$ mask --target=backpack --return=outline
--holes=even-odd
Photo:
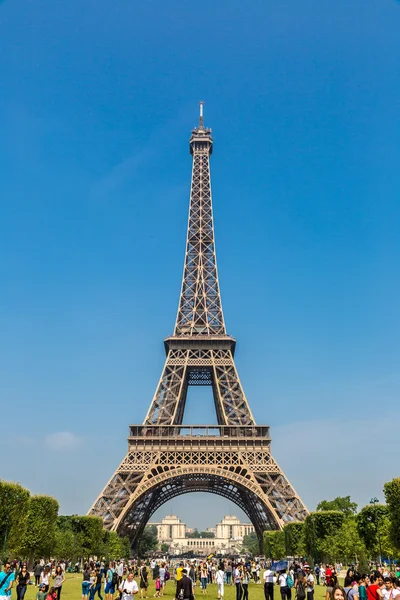
[[[170,576],[171,578],[169,571],[166,571],[165,574],[164,580],[166,581],[170,580]]]
[[[113,571],[112,576],[112,585],[114,586],[118,585],[118,581],[119,581],[118,575],[116,571]]]
[[[292,577],[288,574],[286,579],[286,583],[289,589],[293,588],[294,584],[294,581]]]
[[[306,596],[304,587],[303,582],[299,581],[298,580],[296,591],[296,596],[298,600],[304,600]]]

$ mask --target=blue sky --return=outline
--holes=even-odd
[[[197,101],[205,99],[205,119],[215,135],[212,176],[220,280],[227,328],[238,341],[236,362],[257,423],[271,425],[274,454],[310,509],[323,498],[349,494],[363,505],[374,495],[382,499],[382,483],[398,473],[395,454],[396,420],[400,415],[399,268],[400,110],[400,3],[395,0],[316,0],[184,1],[72,0],[64,2],[4,0],[0,5],[0,210],[0,395],[7,423],[2,432],[4,457],[0,477],[18,480],[34,492],[55,494],[63,512],[86,512],[126,452],[127,424],[142,422],[164,363],[162,339],[173,331],[182,272],[191,167],[187,138],[197,119]],[[172,511],[196,526],[210,526],[230,510],[224,499],[198,496],[178,498],[161,509],[159,516]],[[190,394],[186,422],[214,422],[210,396]]]

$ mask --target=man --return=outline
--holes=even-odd
[[[316,564],[314,568],[314,572],[316,577],[317,585],[320,585],[320,570],[321,570],[318,564]]]
[[[110,561],[109,566],[109,567],[106,573],[105,584],[105,599],[108,600],[113,600],[113,596],[115,592],[115,578],[116,572],[114,568],[114,563]]]
[[[306,564],[304,567],[306,581],[307,589],[307,600],[314,600],[314,577],[311,573],[310,566]]]
[[[15,578],[14,572],[11,569],[11,565],[9,561],[5,561],[3,571],[0,575],[0,600],[10,600],[11,595],[11,591]]]
[[[397,588],[393,587],[392,581],[391,581],[390,577],[385,577],[384,580],[384,586],[381,591],[382,592],[383,600],[393,600],[400,595],[400,592]]]
[[[186,569],[182,569],[182,577],[177,581],[176,590],[176,600],[193,600],[192,582],[188,576],[187,578],[187,573]]]
[[[119,560],[117,560],[117,564],[116,565],[115,570],[118,576],[118,588],[121,586],[123,577],[124,569],[124,564]]]
[[[269,566],[267,568],[264,572],[263,579],[264,577],[264,592],[265,600],[273,600],[274,598],[274,575]]]
[[[219,600],[223,600],[224,596],[224,581],[225,577],[224,568],[222,563],[220,563],[219,568],[216,573],[215,578],[215,580],[218,586],[218,598]]]
[[[181,562],[177,568],[176,571],[176,576],[175,578],[177,582],[181,580],[183,576],[183,574],[184,566],[182,562]]]
[[[132,596],[136,595],[139,591],[137,583],[134,579],[133,573],[130,571],[125,581],[120,585],[119,590],[122,595],[122,600],[132,600]]]

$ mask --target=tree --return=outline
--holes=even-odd
[[[164,543],[162,543],[160,548],[162,552],[167,553],[168,553],[170,546],[168,544]]]
[[[49,496],[42,495],[30,496],[29,502],[27,527],[24,535],[22,539],[22,554],[29,558],[30,564],[33,564],[34,557],[50,557],[55,549],[56,541],[56,529],[59,506],[57,500]]]
[[[138,542],[137,550],[139,557],[144,557],[148,553],[156,549],[158,544],[157,528],[154,524],[149,526],[146,526]]]
[[[5,555],[3,558],[15,556],[21,551],[21,543],[25,535],[28,522],[29,499],[30,495],[29,491],[18,484],[0,480],[0,543],[2,543]]]
[[[258,555],[260,550],[258,537],[257,536],[255,532],[251,532],[243,537],[243,548],[253,555]]]
[[[304,522],[289,522],[284,527],[284,534],[286,554],[288,556],[296,557],[300,557],[304,555],[305,551],[304,528]]]
[[[318,541],[318,550],[320,555],[326,560],[333,562],[339,560],[347,564],[354,562],[358,562],[360,557],[365,553],[365,546],[358,534],[356,522],[354,518],[345,518],[341,527],[335,530],[331,530],[324,538]]]
[[[271,559],[280,559],[284,558],[285,554],[285,544],[284,535],[283,531],[264,531],[264,552],[266,556]]]
[[[400,551],[400,478],[394,478],[393,480],[384,484],[384,492],[388,508],[390,521],[390,538],[396,550]]]
[[[57,527],[55,535],[55,548],[54,552],[55,558],[61,560],[76,561],[79,556],[76,551],[75,536],[74,532],[69,528],[63,528]]]
[[[357,511],[357,503],[351,502],[350,495],[345,497],[338,497],[331,501],[325,500],[321,501],[317,506],[316,511],[338,511],[343,513],[347,517],[355,515]]]
[[[322,541],[335,534],[336,531],[341,528],[344,520],[344,513],[339,511],[318,511],[310,513],[306,518],[305,523],[305,543],[306,551],[309,557],[317,561],[320,560],[319,553],[319,547]]]
[[[115,560],[121,558],[123,553],[123,544],[121,539],[116,532],[112,532],[106,531],[104,538],[105,543],[105,547],[104,551],[108,562],[110,560]]]
[[[386,505],[378,504],[364,506],[356,517],[357,527],[358,533],[364,544],[369,555],[375,557],[382,554],[388,556],[393,556],[393,548],[390,539],[389,530],[390,532],[391,524],[389,517],[389,509]]]

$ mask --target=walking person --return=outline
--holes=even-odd
[[[291,590],[288,584],[288,576],[286,573],[286,569],[282,569],[278,577],[278,584],[280,588],[281,600],[291,600]]]
[[[140,597],[143,598],[143,591],[145,591],[145,598],[148,598],[148,573],[146,565],[145,565],[142,560],[142,564],[140,568]]]
[[[239,565],[236,565],[233,572],[233,579],[235,584],[236,590],[236,600],[242,600],[243,591],[241,583],[241,573],[239,567]]]
[[[59,564],[56,568],[54,578],[54,588],[56,589],[57,593],[57,600],[61,600],[60,599],[62,588],[62,586],[65,581],[65,576],[61,566]]]
[[[177,582],[176,591],[176,600],[193,600],[194,598],[193,592],[192,583],[191,579],[187,575],[187,570],[183,568],[182,574],[182,578]]]
[[[310,566],[305,564],[304,568],[306,581],[307,591],[307,600],[314,600],[314,577],[311,573]]]
[[[47,593],[49,591],[50,577],[50,568],[46,565],[41,572],[40,575],[40,584],[44,587],[44,591]]]
[[[114,567],[114,563],[111,561],[108,568],[106,573],[105,586],[105,596],[106,600],[113,600],[113,595],[114,597],[116,583],[118,580],[118,576],[115,571]]]
[[[243,600],[248,600],[249,596],[248,595],[249,575],[249,573],[245,565],[241,570],[241,582],[243,593]]]
[[[215,575],[217,585],[218,587],[218,598],[219,600],[223,600],[224,596],[224,585],[225,575],[223,565],[224,564],[220,563],[218,571],[216,573],[216,577]]]
[[[122,583],[119,589],[122,595],[122,600],[132,600],[132,596],[136,595],[139,592],[137,583],[134,579],[133,573],[129,572],[127,577]]]
[[[40,585],[40,576],[43,569],[42,565],[40,563],[38,560],[34,567],[35,586],[35,587]]]
[[[202,594],[206,594],[207,592],[208,573],[208,569],[206,563],[202,563],[201,565],[200,572],[200,576],[201,584]]]
[[[82,600],[88,600],[88,596],[90,591],[91,582],[90,580],[91,576],[91,572],[88,565],[87,562],[84,566],[83,574],[82,587]]]
[[[263,580],[264,578],[264,594],[265,600],[274,600],[274,574],[270,567],[266,567],[268,568],[264,571]]]
[[[94,586],[90,591],[90,600],[94,600],[94,597],[97,592],[98,596],[99,600],[103,600],[103,598],[101,595],[102,575],[100,567],[97,567],[95,573],[95,582]]]
[[[10,562],[6,560],[3,567],[3,571],[0,575],[0,600],[9,600],[11,597],[11,590],[13,586],[15,578],[15,574],[11,568]]]
[[[16,579],[16,588],[17,600],[23,600],[30,580],[30,574],[27,570],[26,564],[24,562],[21,569],[18,573]]]

